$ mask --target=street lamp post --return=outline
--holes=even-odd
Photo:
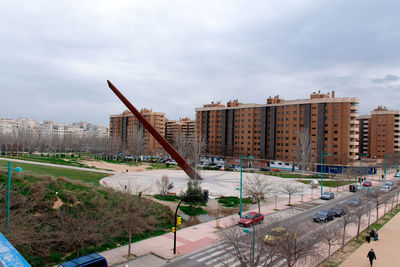
[[[362,177],[362,157],[365,156],[369,156],[369,154],[365,154],[361,153],[360,156],[360,177]],[[361,179],[359,181],[361,186]]]
[[[243,166],[243,159],[254,159],[254,157],[252,156],[246,157],[244,158],[242,153],[241,152],[240,161],[240,167],[241,165],[240,172],[240,208],[239,215],[241,219],[242,217],[242,180],[243,168],[242,164]]]
[[[23,170],[19,167],[16,167],[14,170],[11,166],[11,162],[9,160],[8,165],[8,171],[7,190],[7,202],[6,221],[6,225],[5,234],[8,239],[9,237],[9,233],[10,215],[10,199],[11,181],[11,171],[13,170],[17,172],[21,172]]]
[[[332,156],[332,154],[328,154],[326,151],[322,151],[321,154],[321,196],[323,193],[323,180],[324,164],[324,154],[328,156]]]
[[[255,227],[253,224],[253,230],[252,232],[248,229],[244,229],[243,231],[248,234],[251,234],[252,233],[252,251],[251,266],[254,267],[255,265],[255,260],[254,262],[255,256]]]
[[[386,157],[389,157],[393,155],[386,155],[385,153],[384,158],[384,179],[386,182]]]

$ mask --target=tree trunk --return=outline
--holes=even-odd
[[[128,251],[128,259],[130,257],[131,253],[131,240],[132,234],[131,233],[131,229],[130,229],[129,233],[129,237],[128,240],[129,238]]]
[[[341,251],[343,252],[344,250],[345,240],[346,228],[346,224],[344,224],[343,232],[342,243]]]
[[[260,203],[261,201],[259,199],[258,204],[258,209],[259,213],[261,213],[260,210]]]
[[[356,239],[357,241],[359,239],[360,227],[361,221],[361,217],[363,216],[360,216],[358,222],[357,234]]]
[[[380,205],[376,204],[376,224],[378,222],[379,214],[379,206]]]
[[[328,262],[327,266],[329,267],[330,265],[331,250],[331,244],[329,244],[328,247]]]

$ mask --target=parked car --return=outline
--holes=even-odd
[[[327,200],[334,199],[334,193],[332,192],[325,192],[321,195],[321,199]]]
[[[385,192],[385,193],[390,191],[391,189],[392,188],[388,185],[382,185],[380,189],[381,192]]]
[[[368,187],[372,186],[372,182],[370,181],[364,181],[362,184],[363,187]]]
[[[76,267],[80,266],[91,267],[106,267],[108,266],[107,262],[105,258],[96,253],[93,253],[65,262],[58,266],[61,267]]]
[[[262,167],[261,169],[260,167],[260,171],[270,171],[270,168],[266,167]]]
[[[353,197],[348,200],[348,205],[351,206],[357,206],[361,205],[361,201],[360,197],[356,196]]]
[[[360,184],[352,184],[350,185],[349,186],[349,190],[350,192],[354,192],[354,193],[361,190],[361,188]]]
[[[346,214],[347,214],[348,211],[346,207],[342,205],[337,205],[333,207],[332,206],[331,210],[330,210],[334,217],[340,217]]]
[[[394,188],[394,183],[391,181],[387,181],[382,185],[387,186],[391,187],[390,188],[390,189]]]
[[[316,222],[327,222],[331,220],[333,220],[334,217],[332,212],[329,210],[320,210],[314,215],[313,220]]]
[[[251,226],[255,224],[263,222],[264,218],[264,215],[261,214],[256,212],[249,212],[245,214],[239,220],[238,224],[241,226]]]
[[[289,232],[283,227],[274,227],[270,232],[265,235],[264,241],[265,243],[270,245],[274,245],[278,242],[287,239],[289,236]]]

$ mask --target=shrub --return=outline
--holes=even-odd
[[[181,198],[180,196],[172,195],[163,195],[157,194],[159,195],[154,195],[154,199],[155,198],[159,200],[166,201],[176,202],[180,200]]]
[[[186,214],[190,216],[196,216],[204,214],[207,214],[207,212],[203,209],[199,207],[185,206],[180,206],[179,209]]]
[[[222,206],[227,207],[238,207],[240,204],[240,200],[238,197],[232,196],[223,196],[219,198],[218,197],[218,202],[222,204]],[[242,198],[242,203],[245,204],[251,204],[252,202],[251,198]]]

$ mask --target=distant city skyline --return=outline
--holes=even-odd
[[[167,118],[174,120],[186,117],[194,119],[196,108],[212,101],[226,102],[235,98],[244,103],[263,104],[269,96],[277,95],[285,99],[307,99],[311,93],[335,91],[337,97],[358,97],[360,101],[359,114],[368,114],[379,105],[399,111],[400,85],[399,52],[400,34],[396,27],[400,21],[398,1],[343,1],[294,0],[282,1],[236,1],[128,1],[122,2],[96,1],[76,2],[24,1],[3,1],[0,5],[1,24],[0,75],[1,116],[5,118],[23,117],[70,123],[81,120],[104,126],[109,126],[109,115],[122,113],[126,109],[107,86],[106,79],[112,81],[139,110],[143,108],[166,113]]]

